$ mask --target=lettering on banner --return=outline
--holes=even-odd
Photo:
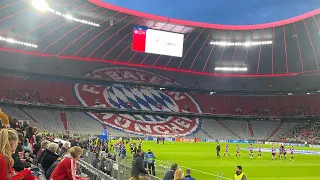
[[[84,85],[82,89],[84,91],[94,94],[98,95],[99,94],[101,93],[95,89],[97,88],[100,88],[102,86],[100,85]]]
[[[151,125],[144,125],[139,123],[135,123],[135,131],[141,132],[141,130],[148,133],[152,133],[150,126]]]
[[[154,127],[153,125],[153,130],[160,134],[169,134],[169,132],[170,131],[166,130],[166,128],[160,125],[155,125]]]
[[[145,74],[144,74],[137,72],[135,73],[139,76],[140,80],[144,81],[145,79]]]
[[[176,131],[177,130],[182,132],[184,130],[178,126],[174,123],[170,123],[172,129]]]
[[[175,123],[180,125],[181,126],[185,128],[189,128],[191,124],[190,123],[186,123],[185,119],[175,119],[174,121]],[[193,122],[191,120],[188,121]]]
[[[117,125],[122,128],[127,129],[130,127],[131,123],[131,121],[125,119],[119,118],[121,117],[117,117],[114,121],[116,125]],[[121,124],[121,121],[125,121],[125,123],[123,124]]]
[[[137,80],[139,79],[135,77],[132,73],[128,71],[124,71],[123,74],[123,78],[125,79],[129,79],[131,78]]]
[[[185,96],[181,95],[181,93],[179,92],[169,92],[169,95],[174,95],[174,99],[178,101],[178,100],[182,100],[185,99]]]
[[[114,71],[105,71],[104,73],[111,77],[113,80],[121,80],[122,78],[118,76],[118,73]]]
[[[150,80],[151,83],[158,84],[160,83],[161,79],[156,76],[152,76]]]

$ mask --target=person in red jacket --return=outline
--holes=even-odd
[[[13,129],[8,128],[10,129],[1,129],[0,132],[0,179],[3,180],[19,180],[34,179],[32,175],[31,177],[31,172],[28,168],[16,174],[12,168],[14,164],[14,159],[13,161],[12,155],[15,151],[17,147],[18,143],[18,137],[17,132]]]
[[[80,177],[76,175],[76,171],[77,167],[76,166],[76,162],[81,156],[83,152],[83,149],[77,146],[73,146],[75,147],[70,148],[56,167],[52,173],[50,177],[50,180],[74,180],[81,179]]]

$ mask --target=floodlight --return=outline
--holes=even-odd
[[[67,19],[72,20],[73,18],[74,17],[70,14],[66,14],[65,17]]]
[[[44,0],[32,0],[31,3],[34,8],[40,11],[44,12],[48,10],[49,8],[49,7],[48,3]]]

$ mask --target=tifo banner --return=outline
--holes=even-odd
[[[145,89],[136,89],[121,87],[93,85],[74,84],[74,90],[75,94],[81,104],[85,106],[96,107],[99,101],[99,107],[123,109],[146,110],[154,111],[181,112],[187,108],[191,111],[201,113],[201,109],[198,103],[187,93]],[[152,135],[158,136],[175,135],[184,136],[196,132],[201,125],[201,120],[198,118],[188,118],[170,117],[147,115],[134,115],[124,114],[102,113],[87,113],[92,117],[112,127],[132,133]],[[112,80],[144,82],[159,84],[178,84],[167,78],[147,71],[123,67],[113,67],[109,68],[104,68],[95,70],[84,76]]]

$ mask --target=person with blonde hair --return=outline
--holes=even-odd
[[[1,129],[0,132],[0,179],[3,180],[15,180],[20,179],[18,180],[29,179],[35,179],[31,176],[31,172],[28,168],[18,173],[15,173],[13,169],[14,161],[11,155],[15,152],[18,145],[19,138],[17,132],[13,129],[8,128],[10,129]]]
[[[164,180],[170,180],[174,179],[174,175],[176,170],[178,169],[178,165],[175,163],[173,163],[170,170],[167,171],[163,179]]]
[[[9,118],[8,117],[1,109],[0,107],[0,117],[2,126],[6,127],[7,128],[11,127],[10,126]]]
[[[58,159],[59,155],[57,153],[58,148],[58,144],[54,143],[49,143],[47,146],[46,150],[45,150],[41,153],[40,157],[42,157],[40,161],[38,162],[43,168],[45,172],[49,169],[52,164]]]
[[[55,168],[52,173],[50,177],[50,180],[71,180],[82,179],[76,175],[76,171],[77,167],[76,161],[80,158],[83,152],[83,149],[77,146],[73,146],[75,147],[70,148],[64,156],[63,158]]]
[[[174,180],[184,180],[184,171],[182,169],[178,169],[177,171],[176,169],[174,176]]]

